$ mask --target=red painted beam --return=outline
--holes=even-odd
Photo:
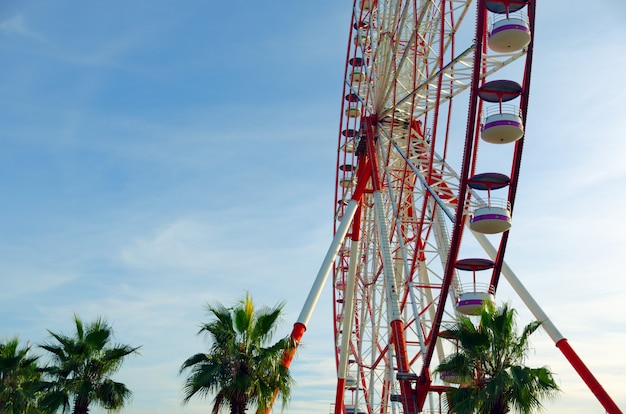
[[[604,408],[608,414],[624,414],[621,410],[608,394],[602,386],[580,358],[569,344],[565,338],[556,343],[557,348],[559,348],[565,357],[583,380]]]

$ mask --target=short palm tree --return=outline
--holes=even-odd
[[[537,320],[525,326],[520,337],[517,333],[515,318],[516,312],[506,304],[499,308],[492,305],[486,305],[481,312],[478,326],[475,326],[469,317],[461,316],[455,324],[449,327],[446,332],[447,336],[456,339],[458,346],[457,351],[449,356],[437,367],[436,372],[453,376],[458,379],[465,379],[459,388],[455,388],[447,393],[450,412],[460,414],[506,414],[512,409],[524,414],[528,414],[542,408],[541,399],[555,398],[559,390],[548,367],[532,368],[524,366],[529,347],[528,337],[542,324]]]
[[[206,334],[211,343],[209,353],[199,353],[190,357],[182,364],[180,372],[190,371],[183,386],[184,398],[183,403],[187,403],[192,397],[214,395],[212,413],[216,414],[223,408],[229,408],[231,414],[244,414],[249,405],[256,404],[258,413],[262,413],[272,405],[275,396],[280,395],[284,408],[288,402],[293,382],[288,369],[281,362],[284,350],[293,350],[294,343],[288,336],[269,346],[285,304],[279,304],[272,308],[264,308],[256,311],[250,295],[246,294],[245,298],[233,308],[226,308],[220,304],[206,306],[213,320],[202,325],[199,334]]]
[[[31,414],[38,413],[37,400],[40,395],[43,384],[41,380],[41,369],[38,365],[39,356],[34,356],[30,354],[30,345],[20,346],[18,337],[7,339],[4,343],[0,343],[0,413],[7,414]]]
[[[137,352],[139,348],[121,344],[111,344],[113,333],[111,326],[102,318],[98,318],[94,321],[85,325],[76,314],[74,318],[76,332],[71,336],[48,331],[54,341],[39,346],[51,354],[52,361],[45,371],[50,381],[46,395],[41,400],[42,406],[55,411],[61,408],[65,413],[73,405],[72,414],[87,414],[92,403],[107,409],[118,409],[124,406],[131,396],[131,391],[123,384],[112,380],[110,376],[118,371],[126,357]]]

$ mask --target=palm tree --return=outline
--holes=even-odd
[[[111,326],[101,317],[85,325],[78,316],[74,314],[74,319],[76,331],[72,337],[50,331],[53,341],[39,346],[51,354],[52,363],[45,371],[50,380],[48,391],[41,401],[42,406],[55,411],[60,408],[65,412],[70,410],[70,399],[73,404],[72,414],[87,414],[92,403],[107,409],[120,409],[128,401],[132,393],[124,384],[112,380],[110,376],[119,370],[125,357],[137,353],[139,347],[119,344],[111,344],[113,333]]]
[[[29,355],[30,351],[30,343],[24,347],[20,347],[18,337],[7,339],[4,343],[0,343],[0,412],[4,414],[33,414],[38,413],[37,402],[43,384],[41,380],[41,369],[38,365],[39,356],[35,356]]]
[[[528,414],[542,408],[541,399],[555,398],[560,390],[553,378],[553,374],[547,367],[530,368],[523,365],[529,350],[528,338],[542,323],[538,321],[530,322],[518,337],[515,318],[516,312],[506,304],[498,309],[491,303],[482,309],[478,326],[474,325],[469,317],[460,316],[457,322],[448,328],[446,334],[457,341],[458,347],[456,352],[446,357],[436,370],[441,375],[451,375],[458,379],[465,379],[459,388],[454,388],[447,393],[450,412],[460,414],[504,414],[513,409],[524,414]]]
[[[196,354],[187,359],[180,368],[180,373],[189,371],[183,387],[185,405],[194,396],[206,397],[211,394],[215,394],[212,413],[217,414],[221,408],[230,408],[230,414],[243,414],[249,405],[256,404],[258,413],[262,413],[272,405],[276,392],[281,396],[283,408],[287,405],[290,395],[293,382],[288,369],[281,362],[284,350],[293,350],[294,342],[288,337],[282,338],[272,345],[267,346],[276,329],[284,304],[279,304],[272,308],[264,308],[256,311],[250,295],[246,294],[245,298],[232,308],[226,308],[218,302],[215,306],[207,305],[207,311],[215,319],[202,325],[198,334],[206,334],[211,343],[209,352]]]

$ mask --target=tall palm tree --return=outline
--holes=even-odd
[[[447,329],[446,334],[456,340],[458,345],[457,351],[449,356],[437,367],[436,372],[453,376],[458,379],[463,379],[461,387],[453,389],[447,393],[450,412],[461,414],[506,414],[512,409],[524,414],[529,414],[542,408],[541,400],[556,397],[559,390],[552,373],[547,367],[535,368],[526,367],[524,363],[529,350],[529,336],[539,328],[542,322],[536,321],[528,323],[518,337],[515,318],[516,312],[506,304],[497,309],[493,304],[483,307],[477,327],[469,317],[460,316],[456,323]]]
[[[245,298],[232,308],[225,308],[222,304],[208,305],[207,309],[213,320],[202,325],[198,334],[206,334],[211,343],[209,353],[198,353],[187,359],[180,368],[180,373],[189,372],[183,386],[184,398],[183,403],[187,403],[192,397],[214,395],[212,413],[217,414],[221,408],[230,408],[230,414],[244,414],[249,405],[257,405],[257,413],[262,413],[271,406],[277,391],[285,408],[289,399],[293,382],[288,369],[281,364],[283,352],[294,348],[293,342],[288,336],[269,346],[278,324],[284,304],[279,304],[274,307],[256,310],[250,295],[246,294]]]
[[[121,344],[111,344],[113,333],[112,327],[100,316],[94,321],[85,325],[78,316],[74,314],[74,319],[76,331],[73,336],[48,331],[54,341],[39,346],[51,354],[52,362],[45,372],[50,379],[50,385],[48,391],[41,401],[42,405],[55,411],[61,408],[65,413],[73,403],[72,414],[87,414],[92,403],[107,409],[120,409],[128,401],[132,393],[124,384],[112,380],[110,376],[118,371],[126,357],[137,352],[139,348]]]
[[[30,355],[30,343],[21,348],[18,337],[13,337],[0,344],[0,413],[7,414],[34,414],[39,412],[37,405],[37,400],[42,389],[43,384],[41,380],[41,369],[38,365],[39,356]]]

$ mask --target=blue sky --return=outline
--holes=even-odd
[[[0,338],[16,335],[37,344],[47,339],[46,329],[69,332],[74,311],[87,320],[103,314],[114,325],[117,341],[142,346],[141,356],[128,361],[117,377],[134,391],[133,404],[123,411],[132,414],[205,413],[209,403],[197,400],[182,408],[178,367],[188,356],[205,349],[202,338],[195,336],[207,302],[235,303],[248,290],[260,305],[287,301],[283,333],[287,334],[300,311],[332,236],[335,148],[340,113],[342,81],[351,4],[342,1],[272,2],[157,1],[109,2],[94,5],[72,0],[18,2],[9,0],[0,5],[0,190],[3,214],[0,218]],[[626,5],[606,0],[584,9],[561,0],[538,3],[535,54],[525,150],[507,261],[619,405],[626,408],[626,320],[623,303],[626,293],[622,258],[626,240],[622,206],[626,203],[623,125],[626,91],[620,76],[626,66]],[[298,386],[287,413],[327,412],[334,397],[331,304],[328,289],[312,318],[303,345],[292,366]],[[529,365],[550,365],[564,391],[557,402],[546,404],[548,413],[601,413],[602,408],[543,332],[535,335]],[[513,302],[524,324],[532,318],[506,284],[500,285],[498,299]]]

